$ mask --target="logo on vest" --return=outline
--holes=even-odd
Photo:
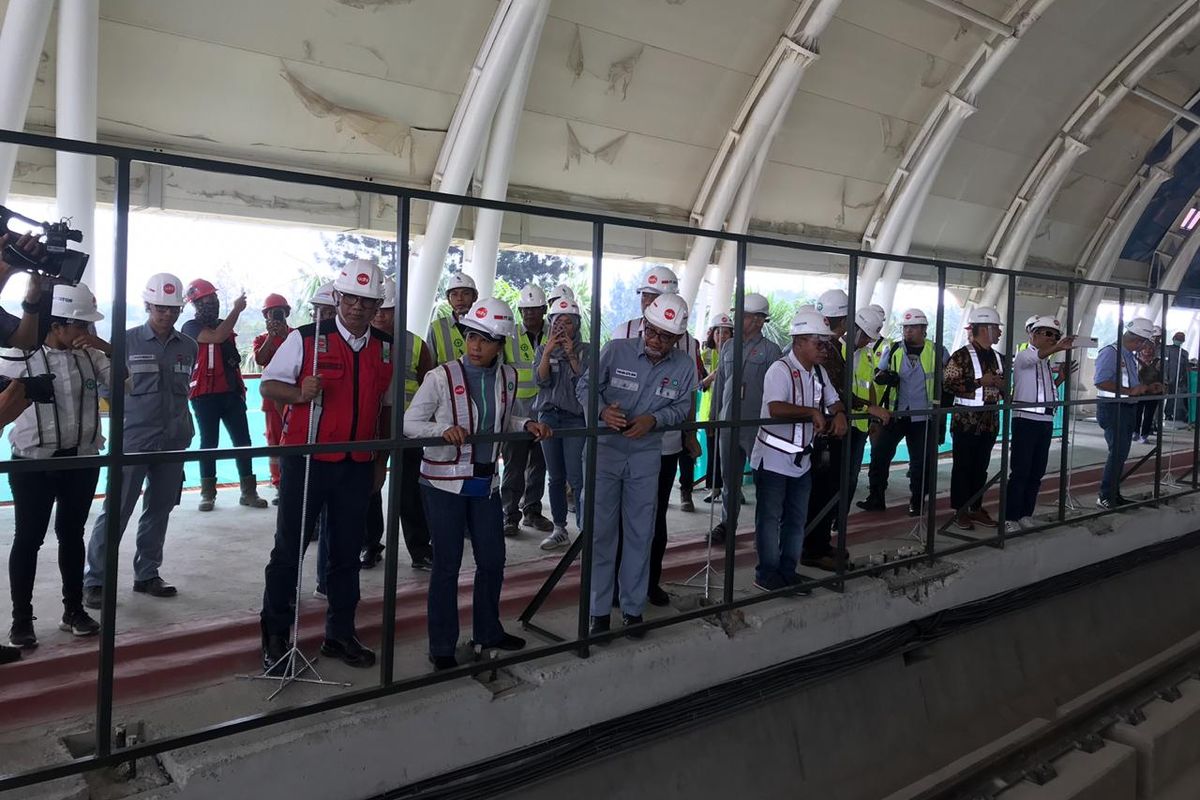
[[[319,353],[326,353],[328,349],[328,344],[326,336],[323,335],[318,337],[316,344],[316,351]]]
[[[798,370],[793,370],[792,373],[792,377],[798,379],[800,376],[800,371]]]
[[[454,393],[459,396],[463,395],[466,391],[465,386],[459,385],[454,387]]]
[[[95,380],[90,378],[85,381],[84,385],[87,390],[92,391],[96,389],[97,385]]]

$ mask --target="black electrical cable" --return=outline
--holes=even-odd
[[[1114,558],[978,600],[748,674],[677,699],[595,725],[377,795],[373,800],[426,800],[490,798],[599,759],[611,756],[661,736],[678,734],[825,679],[860,669],[884,658],[911,651],[1030,606],[1200,546],[1200,530],[1172,540],[1151,545]]]

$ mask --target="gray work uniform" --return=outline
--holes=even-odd
[[[182,450],[190,446],[194,433],[188,402],[189,383],[198,348],[196,341],[177,331],[172,331],[164,343],[147,324],[126,331],[126,385],[124,419],[124,452]],[[170,512],[179,501],[183,481],[184,463],[177,462],[124,467],[119,529],[123,534],[145,483],[142,513],[138,523],[134,562],[135,580],[144,581],[158,576]],[[107,522],[110,506],[108,497],[95,523],[88,548],[87,566],[84,582],[85,587],[102,586],[105,577]]]
[[[656,418],[656,428],[638,440],[611,434],[597,438],[597,474],[594,481],[595,505],[591,598],[591,615],[606,616],[611,612],[619,531],[618,519],[623,523],[623,547],[620,565],[620,606],[623,614],[640,615],[646,604],[662,445],[662,428],[682,424],[690,413],[696,382],[695,361],[680,349],[672,349],[663,360],[654,365],[644,353],[644,339],[614,339],[603,348],[596,373],[599,410],[616,402],[629,421],[649,413]],[[586,410],[590,372],[583,372],[576,385],[578,399]]]
[[[741,375],[741,420],[758,418],[762,403],[765,375],[770,366],[782,357],[782,352],[778,345],[760,335],[743,342],[743,367]],[[722,345],[718,362],[718,376],[715,382],[721,386],[721,398],[718,418],[724,422],[733,419],[733,399],[738,390],[733,384],[735,371],[734,352],[734,340],[730,339]],[[759,430],[758,426],[752,425],[738,429],[737,439],[738,449],[734,454],[735,472],[740,475],[753,449]],[[717,467],[723,470],[725,457],[733,440],[731,430],[722,430],[719,442],[721,463]],[[721,504],[721,522],[726,521],[729,510],[726,503]],[[737,498],[737,494],[733,492],[725,492],[726,498]]]

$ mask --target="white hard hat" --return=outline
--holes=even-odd
[[[321,285],[314,294],[311,301],[313,305],[331,306],[335,306],[336,302],[333,296],[334,284],[332,280]]]
[[[1154,328],[1154,337],[1161,337],[1163,330],[1161,327],[1156,325]]]
[[[803,304],[796,309],[796,313],[806,312],[810,312],[817,313],[817,308],[815,304]]]
[[[929,321],[926,315],[922,310],[915,308],[910,308],[905,311],[902,316],[901,321],[901,326],[929,325]]]
[[[886,311],[881,304],[873,303],[867,307],[877,312],[882,320],[886,321],[888,316]]]
[[[65,319],[71,321],[94,322],[104,319],[104,315],[98,311],[96,299],[88,287],[82,283],[76,286],[72,286],[59,284],[54,286],[51,310],[52,317]]]
[[[452,290],[460,288],[466,288],[477,292],[478,290],[474,280],[464,272],[460,271],[452,275],[447,286],[447,293]]]
[[[1042,317],[1037,314],[1029,316],[1025,322],[1025,330],[1028,332],[1032,330],[1035,322]]]
[[[542,289],[536,285],[531,284],[526,286],[521,290],[517,305],[518,308],[543,308],[547,306],[547,299]]]
[[[733,328],[733,321],[730,315],[724,312],[720,312],[713,315],[709,322],[708,329],[710,330],[721,327]]]
[[[1000,325],[1002,324],[999,312],[993,307],[976,307],[970,311],[966,324],[971,325],[983,324]]]
[[[1152,339],[1155,335],[1155,327],[1152,321],[1144,318],[1135,318],[1126,325],[1126,332],[1148,340]]]
[[[832,336],[833,332],[829,327],[823,314],[814,310],[813,311],[799,310],[791,320],[790,332],[791,336],[806,335],[815,335]]]
[[[333,283],[334,290],[340,293],[378,300],[383,300],[385,296],[382,272],[374,262],[364,259],[354,259],[345,264]]]
[[[382,309],[394,309],[396,305],[396,296],[397,288],[395,280],[389,277],[384,277],[384,292],[383,301],[380,307]]]
[[[577,299],[573,289],[565,284],[558,284],[551,292],[548,298],[548,303],[551,304],[556,300],[563,298],[573,300]]]
[[[856,311],[855,320],[856,326],[872,340],[878,338],[883,325],[883,320],[877,311],[869,307]]]
[[[142,295],[144,301],[153,305],[181,307],[185,305],[185,301],[182,284],[179,278],[172,274],[163,272],[152,275],[148,281]]]
[[[648,271],[638,289],[639,293],[647,292],[657,294],[671,294],[678,293],[679,285],[678,277],[673,270],[664,266],[656,266]]]
[[[496,298],[486,298],[473,304],[469,312],[460,319],[459,323],[465,327],[482,333],[494,339],[502,339],[512,335],[514,330],[514,317],[511,308],[504,302]]]
[[[689,315],[687,303],[675,292],[662,294],[649,304],[645,310],[643,315],[646,322],[661,330],[674,334],[684,334],[687,330]]]
[[[1063,327],[1060,320],[1050,315],[1032,317],[1027,323],[1027,329],[1029,332],[1041,328],[1049,328],[1059,333],[1063,333]]]
[[[839,289],[831,289],[821,294],[816,304],[816,310],[827,318],[843,317],[848,315],[849,300],[847,294]]]
[[[766,297],[758,293],[748,293],[744,299],[744,313],[751,314],[760,314],[769,315],[770,311],[769,302]]]
[[[580,308],[574,299],[562,297],[556,299],[549,309],[548,316],[552,318],[559,315],[570,315],[581,316]]]

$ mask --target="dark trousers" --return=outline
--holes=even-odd
[[[199,431],[201,449],[216,448],[219,443],[220,425],[224,425],[233,446],[238,447],[250,445],[245,397],[237,392],[224,392],[199,396],[191,400]],[[212,459],[199,459],[200,477],[211,479],[216,477],[216,462]],[[239,476],[244,478],[253,475],[251,458],[240,457],[235,459]]]
[[[499,617],[505,558],[505,546],[500,496],[494,493],[487,497],[469,497],[422,485],[421,491],[427,517],[436,521],[432,528],[433,566],[429,587],[427,618],[430,656],[453,656],[459,636],[458,581],[464,550],[464,531],[470,538],[475,564],[473,607],[473,640],[486,647],[498,643],[504,634]]]
[[[1119,485],[1130,448],[1132,435],[1134,428],[1136,410],[1132,404],[1107,401],[1102,401],[1097,403],[1097,421],[1104,432],[1108,451],[1099,492],[1101,499],[1113,500],[1120,496]]]
[[[1007,486],[1005,515],[1008,520],[1018,520],[1031,516],[1035,510],[1042,480],[1046,471],[1053,430],[1053,422],[1013,417],[1011,428],[1010,473]]]
[[[952,431],[951,507],[957,511],[978,510],[982,508],[983,499],[981,491],[987,482],[991,456],[998,432],[979,432]],[[972,499],[978,492],[979,496]]]
[[[1154,432],[1157,413],[1162,401],[1154,400],[1138,401],[1137,408],[1138,419],[1135,428],[1135,433],[1145,438],[1150,437]]]
[[[717,447],[718,436],[715,432],[705,431],[707,446],[707,469],[706,482],[708,487],[714,491],[720,490],[723,485],[723,466],[719,462]]]
[[[822,558],[833,554],[832,532],[839,510],[836,505],[821,517],[817,518],[828,502],[840,495],[843,458],[843,443],[841,439],[828,439],[823,454],[820,450],[813,453],[810,472],[812,476],[807,515],[807,526],[803,539],[803,554],[805,558]]]
[[[419,476],[422,454],[421,448],[410,448],[402,451],[403,466],[400,486],[399,519],[406,547],[413,560],[431,555],[430,535],[420,490]],[[383,539],[386,529],[383,511],[382,490],[371,495],[367,512],[367,525],[364,549],[379,553],[384,552]]]
[[[519,521],[523,515],[541,515],[541,503],[545,490],[546,469],[543,451],[540,444],[530,441],[515,441],[502,444],[503,468],[501,490],[504,518],[509,521]]]
[[[96,468],[60,471],[12,472],[8,477],[14,501],[15,533],[10,553],[8,567],[13,619],[30,619],[33,615],[32,596],[36,574],[38,552],[45,539],[52,510],[57,501],[54,530],[58,541],[58,561],[62,584],[64,610],[82,610],[83,577],[85,554],[84,533],[87,516],[95,493],[100,471]]]
[[[374,478],[374,463],[349,460],[334,462],[319,461],[314,458],[311,464],[304,542],[311,541],[320,511],[326,510],[327,520],[322,533],[328,553],[328,563],[322,580],[328,600],[326,638],[345,640],[355,635],[355,614],[359,599],[360,553],[364,536],[367,506]],[[264,633],[286,636],[293,620],[299,550],[301,543],[301,522],[306,460],[301,456],[281,457],[280,499],[274,545],[265,572],[265,587],[261,617]]]
[[[696,460],[685,451],[679,453],[679,461],[678,465],[679,475],[679,485],[681,490],[684,494],[691,493],[694,488],[695,482]]]
[[[909,479],[910,503],[917,507],[922,506],[922,498],[929,494],[926,484],[926,457],[929,444],[926,438],[929,430],[927,419],[915,420],[908,417],[896,418],[888,425],[882,427],[872,447],[872,457],[868,472],[870,498],[883,502],[887,488],[891,464],[900,441],[905,441],[909,455]]]
[[[680,453],[669,455],[662,455],[658,477],[654,532],[651,544],[648,588],[660,587],[663,562],[668,541],[668,534],[666,517],[669,500],[680,458]],[[623,522],[618,518],[619,537],[614,571],[619,577],[623,540]],[[619,578],[614,583],[614,598],[619,596]]]

